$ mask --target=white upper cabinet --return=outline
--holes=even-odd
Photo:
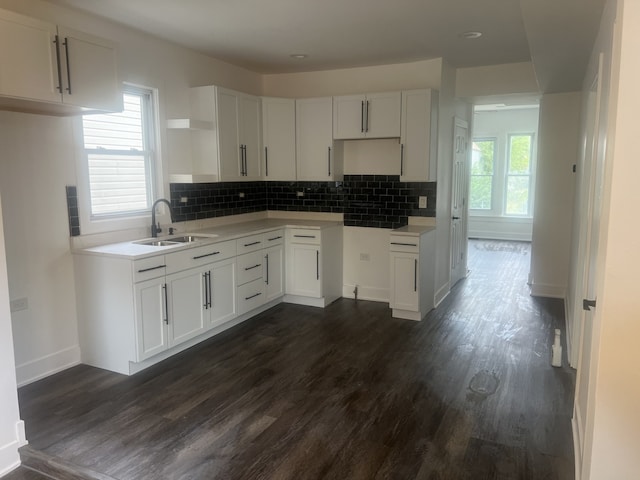
[[[402,111],[400,181],[417,181],[421,182],[436,181],[438,126],[438,92],[430,89],[402,91]]]
[[[322,98],[296,99],[296,145],[297,179],[303,181],[329,181],[342,179],[342,160],[340,154],[334,150],[332,132],[332,97],[320,97]]]
[[[291,181],[296,180],[296,149],[295,126],[295,99],[262,97],[262,129],[263,133],[262,166],[265,180],[280,181]]]
[[[0,98],[0,107],[19,110],[58,114],[81,113],[87,111],[122,111],[122,97],[116,71],[116,50],[113,44],[105,40],[83,33],[0,9]]]
[[[401,128],[401,92],[387,92],[374,94],[339,96],[333,98],[333,139],[383,138],[399,137]]]
[[[225,181],[239,181],[260,180],[260,165],[260,98],[221,88],[215,87],[217,94],[217,121],[220,150],[220,180]]]

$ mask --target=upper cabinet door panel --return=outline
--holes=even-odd
[[[49,102],[60,103],[62,98],[58,85],[58,75],[55,46],[54,41],[58,30],[55,25],[2,10],[0,10],[0,94],[6,96],[25,98]]]
[[[366,115],[365,126],[365,133],[368,138],[391,138],[400,137],[401,129],[401,92],[386,92],[388,93],[368,94],[365,103],[365,111]]]
[[[227,91],[223,89],[217,89],[218,123],[219,146],[220,166],[220,176],[222,181],[239,180],[243,178],[244,166],[241,162],[243,158],[240,148],[239,136],[238,97],[234,92]]]
[[[59,31],[63,89],[63,102],[70,105],[103,111],[121,111],[123,107],[123,102],[117,75],[116,49],[114,45],[102,39],[80,32],[66,28],[60,26]]]
[[[402,92],[402,130],[401,143],[402,147],[400,181],[436,181],[437,154],[438,100],[437,90],[413,90]]]
[[[366,100],[364,95],[352,95],[348,96],[343,96],[333,97],[333,139],[352,139],[363,138],[366,136],[365,129],[366,117],[365,104]]]
[[[285,181],[291,181],[296,180],[296,158],[295,119],[295,100],[284,98],[266,98],[262,98],[263,133],[263,163],[264,180]]]
[[[260,180],[261,176],[260,167],[261,121],[260,98],[247,95],[241,95],[239,99],[241,128],[239,132],[240,138],[240,143],[244,145],[245,165],[245,180]]]
[[[321,181],[332,180],[335,173],[333,166],[332,113],[332,98],[328,97],[296,100],[296,156],[298,180]]]

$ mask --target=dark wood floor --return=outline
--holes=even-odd
[[[386,304],[342,299],[324,309],[282,304],[211,340],[131,378],[81,365],[18,390],[31,448],[120,480],[165,479],[338,479],[342,480],[397,479],[573,479],[573,456],[570,423],[574,378],[572,369],[550,367],[550,347],[555,327],[564,327],[562,301],[530,298],[526,283],[529,266],[529,244],[470,241],[470,276],[455,287],[450,296],[421,322],[393,319]]]

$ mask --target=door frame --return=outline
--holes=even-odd
[[[470,139],[470,127],[469,122],[454,115],[453,122],[452,155],[451,160],[451,189],[450,218],[450,256],[449,263],[450,269],[449,274],[451,287],[468,275],[468,208],[470,151],[469,147]],[[462,252],[463,272],[459,275],[454,275],[453,260],[454,250],[454,222],[453,218],[457,204],[455,197],[456,191],[456,173],[455,168],[456,156],[459,147],[456,132],[457,126],[466,129],[466,137],[464,140],[465,158],[463,166],[462,178],[460,182],[462,190],[462,204],[459,210],[463,241]]]

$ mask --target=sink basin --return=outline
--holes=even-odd
[[[182,235],[184,236],[170,238],[172,242],[186,243],[190,243],[210,238],[213,236],[186,235]]]
[[[133,242],[140,245],[151,246],[168,246],[177,245],[180,243],[175,241],[159,240],[144,240],[146,241],[143,241]]]

